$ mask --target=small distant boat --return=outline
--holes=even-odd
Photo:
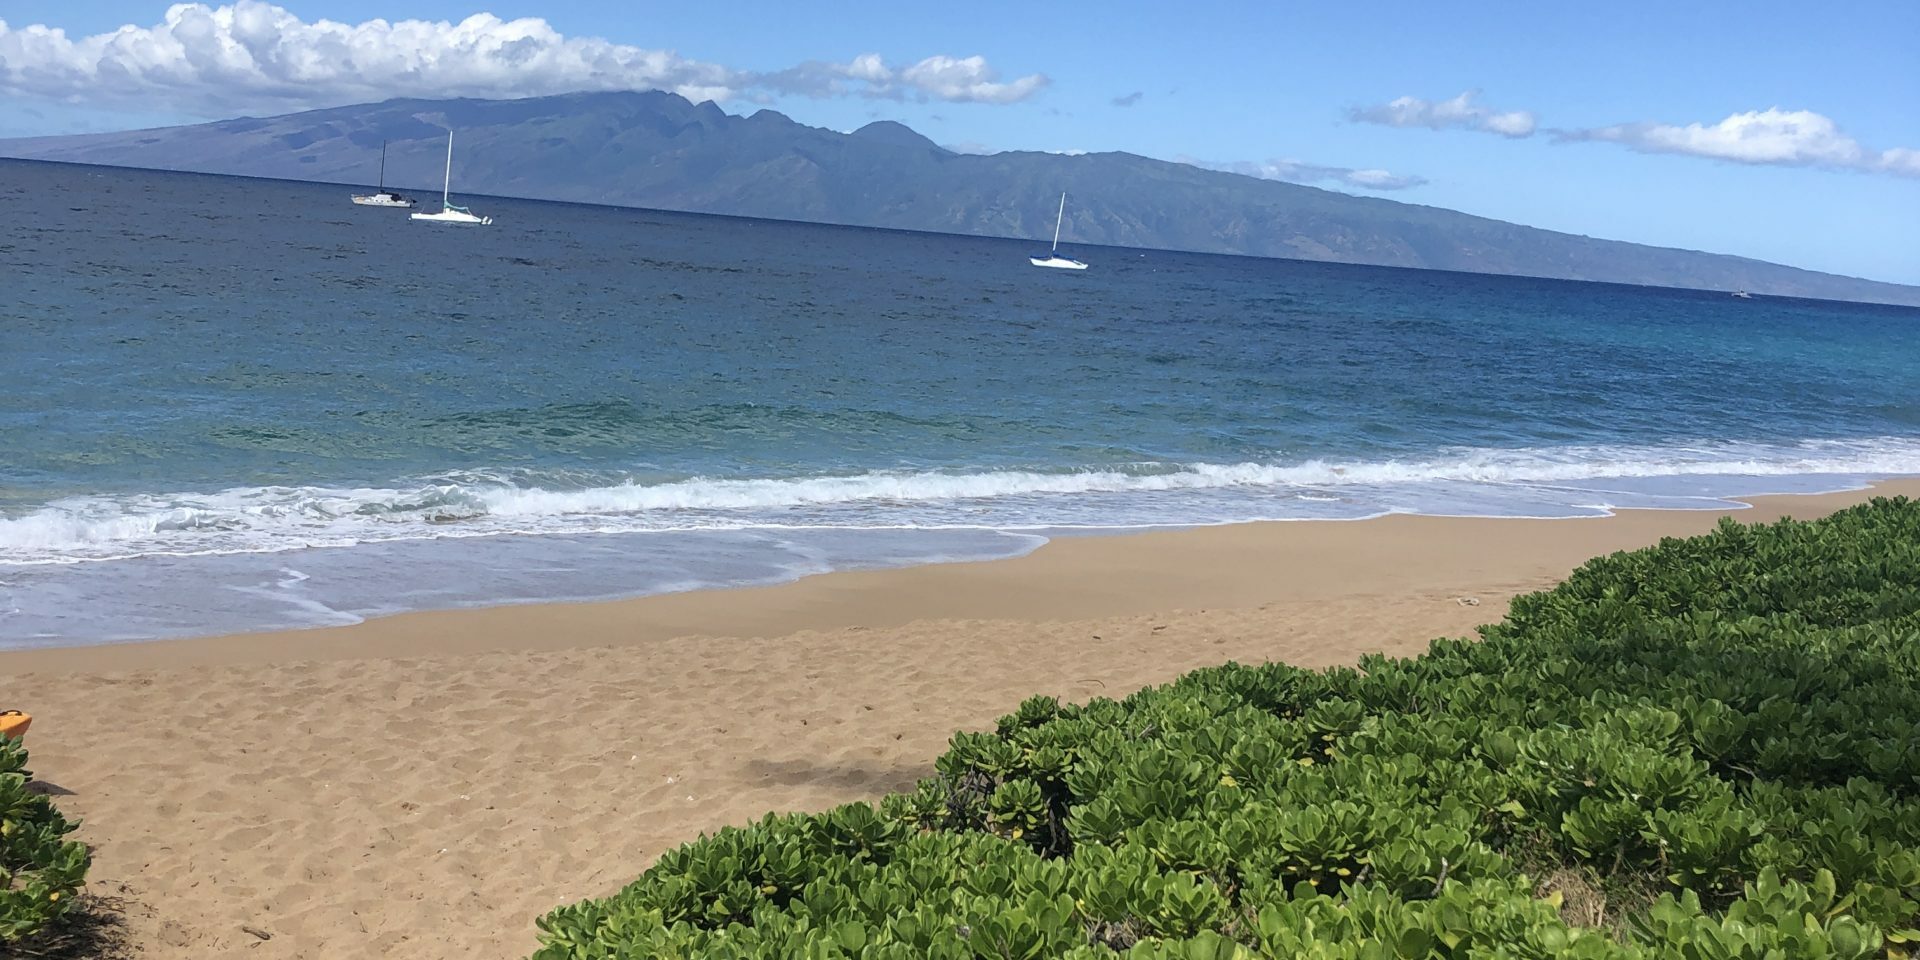
[[[442,209],[437,213],[414,213],[410,215],[411,220],[441,223],[475,225],[488,225],[492,222],[490,217],[477,216],[467,208],[450,204],[450,180],[453,139],[452,131],[449,130],[445,178],[443,182],[443,198]]]
[[[1058,248],[1060,233],[1064,215],[1064,207],[1066,195],[1063,191],[1056,221],[1056,228],[1051,252],[1044,256],[1036,255],[1029,258],[1032,266],[1076,270],[1084,270],[1088,267],[1086,263],[1059,255]]]
[[[1732,296],[1741,299],[1752,299],[1751,295],[1747,291],[1741,290],[1733,293]]]
[[[383,141],[380,167],[379,182],[376,193],[369,195],[352,195],[353,204],[369,206],[407,208],[414,206],[415,201],[402,195],[386,190],[384,186],[384,168],[388,142]]]

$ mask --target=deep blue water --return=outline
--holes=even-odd
[[[1033,243],[478,198],[493,227],[412,224],[404,212],[352,207],[340,187],[0,161],[0,647],[354,621],[368,614],[469,603],[595,597],[776,580],[825,569],[1019,553],[1057,530],[1414,512],[1575,517],[1623,506],[1705,507],[1726,495],[1842,487],[1878,475],[1920,473],[1920,310],[1533,279],[1072,246],[1093,269],[1073,274],[1028,266]]]

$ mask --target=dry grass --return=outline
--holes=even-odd
[[[1612,913],[1606,894],[1589,881],[1584,871],[1569,867],[1562,867],[1544,876],[1536,885],[1536,896],[1544,898],[1557,894],[1561,897],[1559,911],[1563,920],[1573,926],[1589,928],[1605,928],[1613,926],[1619,918]]]
[[[1567,864],[1528,872],[1537,877],[1535,897],[1560,897],[1559,914],[1568,925],[1605,931],[1618,941],[1627,939],[1629,918],[1645,912],[1657,899],[1661,886],[1657,877],[1602,878],[1590,870]]]

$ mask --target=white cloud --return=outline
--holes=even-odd
[[[1920,150],[1909,148],[1892,148],[1882,152],[1880,156],[1880,166],[1887,171],[1900,175],[1920,177]]]
[[[1497,111],[1476,103],[1478,91],[1466,91],[1450,99],[1435,102],[1406,95],[1384,104],[1351,109],[1348,116],[1352,120],[1398,127],[1426,127],[1432,129],[1463,128],[1518,138],[1530,136],[1536,130],[1537,118],[1530,111]]]
[[[1639,152],[1682,154],[1747,164],[1813,167],[1920,177],[1920,151],[1912,148],[1870,149],[1843,132],[1835,121],[1814,111],[1771,109],[1735,113],[1714,124],[1691,123],[1684,126],[1649,122],[1627,123],[1586,129],[1547,129],[1557,142],[1596,141],[1617,143]],[[1528,137],[1540,130],[1535,114],[1527,111],[1497,112],[1476,102],[1477,91],[1468,91],[1446,101],[1431,101],[1404,96],[1384,104],[1349,110],[1350,120],[1400,127],[1459,128],[1478,130],[1517,139]]]
[[[1029,75],[1007,83],[999,82],[998,73],[978,55],[961,59],[944,56],[929,57],[899,72],[898,82],[915,91],[942,100],[996,103],[1010,103],[1025,99],[1035,93],[1050,81],[1042,74]]]
[[[879,55],[869,53],[857,57],[846,66],[846,75],[851,78],[876,83],[883,83],[891,80],[891,72]]]
[[[1361,169],[1305,163],[1299,161],[1279,159],[1263,161],[1210,162],[1181,156],[1177,161],[1209,169],[1266,179],[1304,184],[1331,183],[1368,190],[1385,191],[1407,189],[1427,184],[1427,180],[1420,176],[1395,174],[1383,169]]]
[[[1902,147],[1875,152],[1843,132],[1832,119],[1808,110],[1787,111],[1776,108],[1736,113],[1713,125],[1694,123],[1683,126],[1654,123],[1636,123],[1555,132],[1561,141],[1601,141],[1618,143],[1639,152],[1684,154],[1748,164],[1819,167],[1920,176],[1920,151]]]
[[[1044,74],[1034,74],[1001,83],[998,72],[981,56],[962,58],[934,56],[900,68],[890,67],[880,55],[869,53],[843,64],[813,61],[785,70],[756,76],[752,84],[777,92],[819,98],[852,95],[875,98],[933,100],[1006,104],[1028,99],[1051,82]]]
[[[401,96],[510,98],[579,91],[666,89],[694,100],[755,99],[769,92],[815,96],[860,95],[998,103],[1013,103],[1035,94],[1049,82],[1039,73],[1003,83],[984,58],[935,56],[896,70],[876,54],[864,54],[842,65],[809,64],[776,73],[755,73],[598,38],[564,36],[541,18],[504,19],[480,12],[459,22],[377,19],[351,24],[321,19],[310,22],[264,0],[238,0],[230,5],[175,3],[158,24],[75,38],[44,24],[13,27],[0,19],[0,94],[66,102],[153,108],[210,115],[235,111],[316,107]]]

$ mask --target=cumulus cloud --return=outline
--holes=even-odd
[[[1111,105],[1118,107],[1129,107],[1134,105],[1140,101],[1145,94],[1141,91],[1136,91],[1122,96],[1118,96],[1111,99]]]
[[[1025,100],[1047,85],[1047,77],[1038,73],[1003,82],[983,57],[933,56],[903,67],[890,66],[879,54],[864,54],[844,64],[812,63],[773,73],[746,71],[682,57],[678,53],[562,34],[541,18],[503,19],[481,12],[459,22],[377,19],[351,24],[321,19],[310,22],[264,0],[239,0],[231,4],[179,3],[169,7],[160,23],[76,38],[46,25],[12,26],[0,19],[0,93],[59,101],[166,107],[209,114],[238,110],[315,107],[400,96],[509,98],[579,91],[667,90],[697,101],[759,98],[780,93],[825,97],[846,95],[1005,104]]]
[[[877,54],[864,54],[846,63],[811,61],[782,71],[753,75],[749,82],[753,86],[778,93],[819,98],[857,95],[871,98],[929,100],[1007,104],[1025,100],[1042,90],[1050,81],[1044,74],[1034,74],[1003,82],[999,74],[982,56],[959,58],[935,56],[898,68],[889,65]]]
[[[1920,177],[1920,150],[1908,148],[1892,148],[1882,152],[1880,158],[1880,166],[1888,172],[1906,176]]]
[[[999,82],[998,74],[981,56],[975,56],[958,59],[946,56],[929,57],[898,72],[898,82],[918,94],[944,100],[995,103],[1012,103],[1030,97],[1048,83],[1049,79],[1044,74],[1031,74],[1006,83]]]
[[[1496,111],[1477,102],[1478,91],[1466,91],[1451,99],[1436,101],[1404,96],[1383,104],[1350,109],[1349,118],[1355,121],[1398,127],[1425,127],[1436,130],[1455,128],[1475,130],[1515,138],[1529,137],[1536,129],[1538,119],[1530,111]]]
[[[1291,160],[1212,162],[1182,157],[1177,161],[1205,168],[1265,179],[1304,184],[1329,183],[1375,191],[1389,191],[1413,188],[1428,183],[1425,178],[1413,175],[1395,174],[1383,169],[1360,169],[1307,163]]]
[[[1586,129],[1554,131],[1558,141],[1600,141],[1617,143],[1639,152],[1683,154],[1747,164],[1816,167],[1920,176],[1920,152],[1906,147],[1875,151],[1844,133],[1832,119],[1808,110],[1787,111],[1776,108],[1736,113],[1715,124],[1694,123],[1683,126],[1655,123],[1633,123]]]
[[[1539,132],[1551,134],[1556,142],[1612,142],[1639,152],[1688,155],[1746,164],[1809,167],[1920,177],[1920,150],[1901,147],[1878,150],[1867,147],[1842,131],[1836,121],[1814,111],[1773,108],[1733,114],[1716,123],[1673,124],[1640,122],[1576,129],[1540,128],[1532,111],[1495,111],[1477,102],[1477,91],[1468,91],[1448,100],[1431,101],[1405,96],[1383,104],[1349,110],[1350,120],[1400,127],[1455,128],[1478,130],[1520,140]]]

